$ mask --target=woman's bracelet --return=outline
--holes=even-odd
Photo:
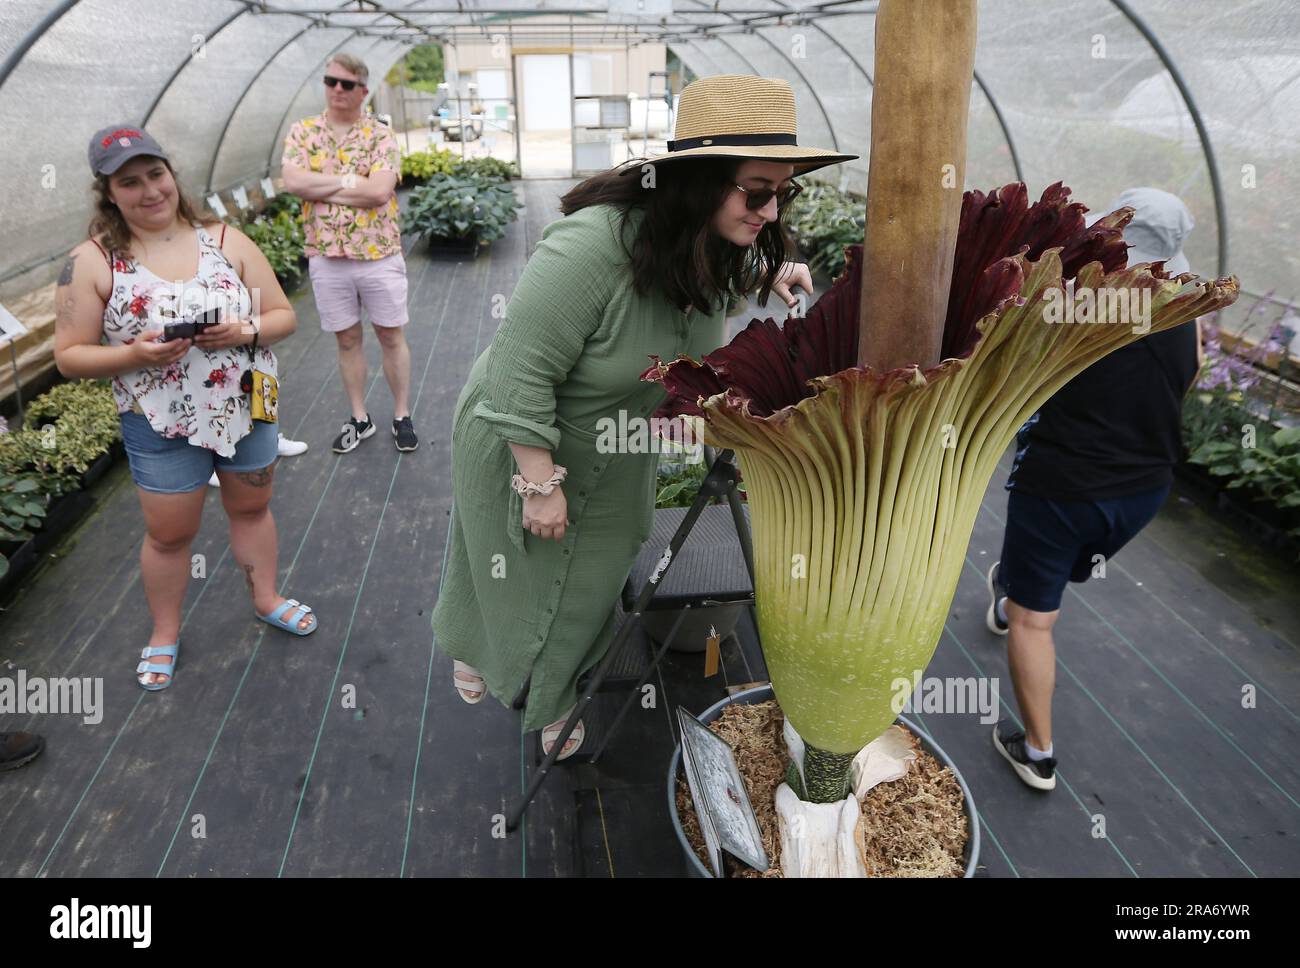
[[[525,498],[535,494],[546,496],[550,495],[556,486],[563,482],[567,474],[567,468],[555,464],[553,477],[543,483],[535,483],[527,481],[521,474],[515,474],[512,478],[511,484],[514,491]]]

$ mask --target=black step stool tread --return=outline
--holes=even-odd
[[[706,506],[686,539],[646,610],[681,608],[687,604],[697,607],[707,602],[731,602],[752,600],[753,592],[729,504]],[[662,508],[655,511],[652,534],[639,553],[623,589],[622,600],[624,610],[630,611],[673,536],[688,512],[689,508]],[[750,519],[748,504],[741,503],[747,525]]]

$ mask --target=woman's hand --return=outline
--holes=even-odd
[[[550,495],[533,494],[523,498],[522,524],[524,529],[539,537],[559,541],[563,539],[567,523],[567,500],[560,486],[557,484]]]
[[[194,341],[187,338],[164,342],[160,339],[164,334],[163,329],[154,329],[142,333],[131,346],[139,368],[154,367],[166,367],[182,358],[190,349]]]
[[[799,298],[791,293],[791,288],[799,285],[810,298],[813,292],[813,286],[809,269],[805,263],[784,262],[778,270],[777,277],[772,286],[772,291],[785,301],[789,308],[796,308]]]
[[[251,343],[251,330],[245,335],[245,326],[250,324],[242,320],[232,320],[219,323],[206,329],[195,337],[194,342],[198,347],[206,351],[213,351],[226,349]]]

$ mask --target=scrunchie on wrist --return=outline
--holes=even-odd
[[[511,486],[515,492],[526,498],[533,495],[549,496],[557,485],[562,483],[567,475],[567,468],[555,464],[553,476],[545,482],[541,483],[528,482],[521,474],[516,474],[512,477]]]

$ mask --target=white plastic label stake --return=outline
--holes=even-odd
[[[265,198],[269,200],[277,195],[271,177],[265,177],[261,179],[260,185]]]
[[[30,331],[2,305],[0,305],[0,335],[8,339],[15,341]]]
[[[248,210],[250,206],[247,191],[244,186],[238,186],[233,190],[232,195],[234,200],[241,210]]]
[[[218,194],[215,193],[207,197],[206,202],[212,210],[218,217],[223,218],[228,217],[228,211]]]

